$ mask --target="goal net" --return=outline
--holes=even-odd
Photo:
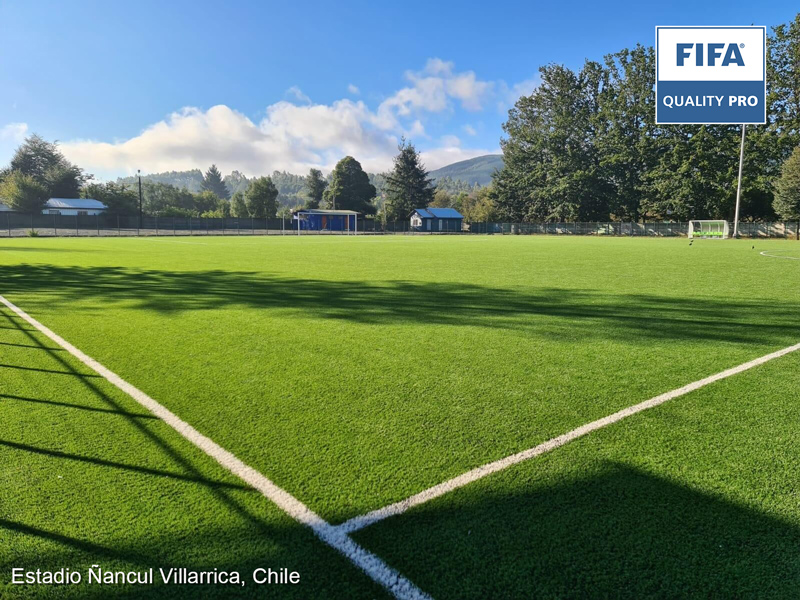
[[[713,239],[727,239],[729,236],[729,225],[727,221],[723,220],[697,220],[689,222],[688,238]]]

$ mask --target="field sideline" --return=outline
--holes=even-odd
[[[800,274],[792,257],[800,257],[800,245],[781,241],[700,241],[690,247],[685,240],[475,236],[466,238],[212,238],[196,244],[162,239],[17,239],[0,241],[1,295],[147,394],[336,526],[663,393],[800,342]],[[622,588],[637,596],[731,589],[781,595],[800,582],[800,560],[788,549],[800,526],[792,473],[799,455],[794,417],[800,379],[796,352],[689,394],[353,534],[354,539],[434,597],[606,595]],[[0,595],[48,597],[53,589],[6,586],[10,565],[44,554],[55,563],[171,564],[248,569],[261,562],[297,569],[306,577],[296,588],[209,588],[209,595],[377,597],[384,593],[370,579],[113,387],[4,307],[0,320],[0,418],[5,425],[0,443]],[[718,552],[716,571],[699,565],[711,550]],[[712,531],[726,542],[712,549],[703,532]],[[159,590],[167,598],[182,588]]]

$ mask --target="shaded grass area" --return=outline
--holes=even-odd
[[[719,342],[787,343],[800,337],[797,300],[781,298],[758,300],[723,297],[668,296],[569,288],[502,288],[466,283],[393,280],[379,282],[351,280],[298,279],[253,272],[206,270],[180,272],[112,267],[88,267],[20,264],[3,267],[3,288],[5,294],[34,294],[40,302],[81,302],[76,308],[93,311],[121,302],[134,309],[168,314],[199,310],[211,311],[229,308],[298,312],[314,318],[335,319],[370,325],[423,324],[471,327],[505,328],[545,336],[562,334],[567,320],[573,335],[583,337],[616,336],[644,344],[667,340],[715,340]],[[759,315],[763,323],[754,329],[751,316]]]
[[[131,240],[36,240],[51,253],[16,252],[15,240],[0,243],[3,294],[146,392],[334,522],[398,500],[476,466],[526,448],[616,410],[800,340],[800,291],[786,275],[786,264],[759,256],[750,243],[688,245],[680,240],[473,238],[214,239],[200,245]]]
[[[800,519],[796,470],[800,455],[800,433],[796,417],[800,386],[800,356],[794,354],[694,393],[600,431],[545,456],[517,466],[355,534],[356,539],[379,552],[437,598],[546,598],[739,597],[796,598],[800,584]]]
[[[0,598],[104,598],[110,595],[158,598],[201,597],[307,597],[369,598],[384,597],[383,591],[347,561],[286,516],[254,490],[243,484],[111,385],[89,373],[85,367],[5,311],[0,311],[3,365],[0,374]],[[105,569],[143,571],[152,567],[184,567],[197,570],[240,571],[246,586],[100,586],[21,586],[9,584],[12,567],[80,570],[85,576],[92,563]],[[256,567],[297,570],[302,582],[295,586],[256,586],[250,577]]]

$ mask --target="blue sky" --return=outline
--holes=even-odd
[[[488,152],[497,152],[505,114],[517,96],[534,88],[538,66],[555,61],[572,67],[636,43],[653,44],[654,25],[775,25],[790,20],[799,9],[796,0],[758,2],[502,2],[290,2],[74,1],[0,0],[0,165],[6,164],[21,137],[33,132],[62,143],[65,154],[89,171],[105,178],[123,174],[207,166],[214,161],[226,173],[236,168],[250,175],[268,173],[277,168],[304,173],[311,165],[329,169],[341,155],[352,154],[371,171],[388,168],[398,138],[404,134],[422,150],[429,168]]]

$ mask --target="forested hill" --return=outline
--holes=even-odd
[[[482,187],[490,184],[492,173],[503,166],[502,155],[486,155],[452,164],[430,172],[429,175],[435,182],[439,181],[443,188],[451,192],[468,191],[475,186]],[[143,175],[141,180],[150,182],[167,184],[196,193],[202,191],[203,172],[198,169],[184,171],[173,171]],[[297,175],[285,172],[275,171],[270,176],[279,191],[281,204],[290,205],[294,203],[302,203],[306,200],[301,197],[305,179],[305,175]],[[223,179],[231,194],[245,190],[251,180],[238,171],[234,171]],[[371,183],[376,186],[380,195],[383,189],[384,179],[382,175],[369,174]],[[136,177],[118,178],[117,182],[130,185],[136,183]]]
[[[503,168],[503,159],[502,155],[492,155],[479,156],[475,158],[454,163],[430,172],[429,175],[434,181],[444,178],[448,178],[454,181],[460,181],[472,186],[476,185],[481,186],[486,186],[490,184],[492,180],[492,173]]]

